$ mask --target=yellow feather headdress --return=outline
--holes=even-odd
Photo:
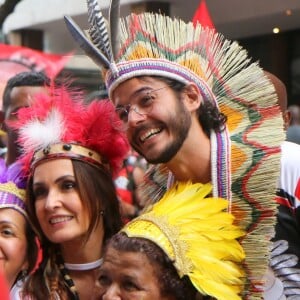
[[[243,231],[233,224],[234,216],[226,211],[229,201],[219,198],[208,197],[212,190],[211,184],[178,183],[167,192],[161,200],[152,206],[149,210],[126,225],[122,230],[130,237],[136,237],[148,239],[158,245],[167,255],[174,265],[180,277],[187,275],[197,290],[204,295],[209,295],[219,300],[240,299],[240,293],[243,288],[245,274],[241,266],[246,254],[237,239],[244,235]]]

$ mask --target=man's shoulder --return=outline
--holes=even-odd
[[[285,198],[289,202],[292,207],[299,207],[300,203],[300,145],[290,142],[284,142],[281,147],[282,152],[281,153],[281,168],[280,177],[278,185],[279,191],[281,198]]]
[[[300,147],[300,145],[296,143],[288,141],[284,141],[281,145],[282,152],[283,151],[299,151]]]

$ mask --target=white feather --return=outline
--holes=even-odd
[[[61,138],[64,133],[64,123],[63,116],[58,110],[54,109],[49,112],[49,113],[45,119],[41,121],[37,119],[32,119],[24,126],[20,130],[20,136],[22,137],[23,145],[25,152],[31,151],[35,151],[46,147],[50,144],[61,142]]]

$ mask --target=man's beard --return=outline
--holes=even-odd
[[[179,99],[175,114],[171,117],[167,123],[168,130],[175,138],[172,143],[165,148],[161,153],[157,153],[157,156],[151,158],[143,155],[138,149],[135,149],[138,153],[144,157],[149,163],[153,164],[166,163],[170,161],[177,153],[183,144],[188,134],[191,124],[191,116],[189,110],[188,112],[183,104]]]

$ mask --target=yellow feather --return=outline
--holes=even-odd
[[[200,284],[195,283],[194,277],[197,277],[197,274],[193,274],[189,276],[194,285],[202,294],[207,295],[214,295],[213,297],[219,300],[240,300],[241,298],[239,295],[240,287],[239,285],[235,286],[235,285],[224,284],[220,284],[206,279],[202,280]]]
[[[244,273],[241,264],[245,258],[245,253],[237,239],[245,234],[243,230],[233,224],[234,216],[227,212],[228,201],[224,199],[208,197],[212,189],[211,184],[204,184],[180,183],[173,186],[160,201],[155,204],[146,212],[126,225],[123,231],[132,236],[147,238],[160,246],[174,263],[180,277],[187,274],[198,291],[218,299],[241,299],[238,295],[242,290]]]

